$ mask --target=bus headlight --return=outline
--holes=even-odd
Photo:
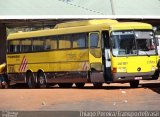
[[[153,71],[154,71],[158,69],[158,67],[154,67],[153,65],[152,70]]]
[[[123,68],[117,68],[117,72],[126,72],[127,71],[125,67],[121,67]]]
[[[121,68],[117,68],[117,72],[121,72]]]

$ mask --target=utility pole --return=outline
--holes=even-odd
[[[111,5],[112,15],[115,15],[115,9],[114,4],[114,0],[110,0]]]

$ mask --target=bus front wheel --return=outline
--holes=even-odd
[[[130,83],[130,87],[133,88],[137,88],[139,84],[139,80],[134,80],[136,81],[131,81]]]
[[[79,88],[83,88],[85,84],[86,83],[75,83],[76,87]]]

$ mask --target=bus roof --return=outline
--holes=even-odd
[[[110,24],[118,23],[118,21],[117,20],[105,19],[100,19],[96,20],[89,20],[75,21],[63,23],[58,24],[53,28],[62,28],[73,27],[84,26],[93,25],[104,24],[104,23],[109,25]]]
[[[127,30],[125,29],[130,30],[137,29],[135,30],[142,29],[152,29],[152,25],[147,23],[133,22],[118,22],[120,23],[113,24],[110,26],[111,30]]]
[[[65,23],[57,24],[54,29],[40,30],[38,31],[22,32],[17,33],[9,34],[7,39],[9,40],[16,39],[30,38],[35,37],[49,36],[53,35],[70,34],[75,33],[88,32],[92,31],[107,30],[125,30],[142,29],[152,29],[152,27],[151,25],[146,23],[132,22],[119,22],[115,20],[111,20],[107,19],[108,20],[95,20],[81,21],[69,22]],[[66,29],[67,27],[67,31]]]

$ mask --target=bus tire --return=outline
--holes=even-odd
[[[76,87],[79,88],[83,88],[85,84],[86,83],[75,83]]]
[[[43,72],[39,72],[41,73],[38,73],[38,78],[37,76],[38,83],[38,87],[41,88],[46,88],[47,86],[47,84],[45,76]]]
[[[0,88],[6,89],[9,88],[9,83],[10,85],[7,74],[4,74],[1,76],[2,80],[0,82]]]
[[[9,86],[7,82],[2,82],[1,85],[2,83],[2,88],[5,89],[7,89]]]
[[[153,80],[157,80],[159,77],[159,70],[158,71],[157,69],[152,77]]]
[[[133,88],[137,88],[139,84],[139,80],[134,80],[136,81],[130,81],[130,87]]]
[[[93,86],[96,88],[102,88],[103,84],[101,83],[93,83]]]
[[[27,75],[26,74],[28,88],[35,88],[36,86],[35,80],[32,72],[28,72]]]
[[[58,84],[60,88],[71,88],[73,84],[74,83],[60,83]]]

